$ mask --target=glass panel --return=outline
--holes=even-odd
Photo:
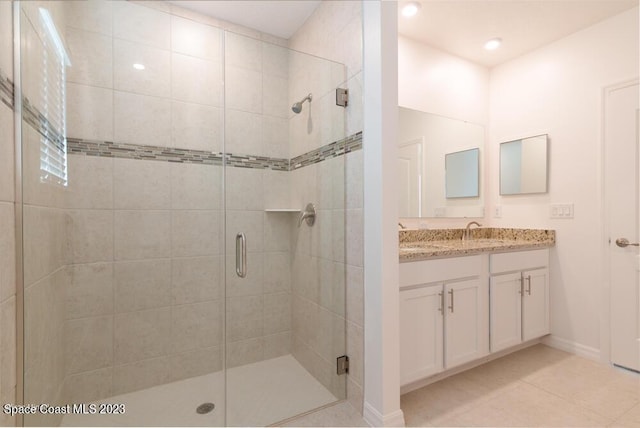
[[[225,147],[228,158],[225,168],[227,263],[226,300],[227,426],[266,426],[346,397],[346,376],[336,376],[336,358],[345,353],[345,218],[344,161],[345,109],[335,105],[335,89],[345,78],[345,69],[342,65],[227,31],[225,38]],[[299,221],[300,213],[310,203],[315,210],[314,224]],[[246,277],[243,271],[243,242],[246,247]]]
[[[130,2],[21,2],[21,68],[25,103],[23,129],[25,328],[24,402],[56,405],[105,402],[125,405],[107,410],[124,414],[98,415],[90,407],[75,409],[76,414],[37,414],[24,417],[25,425],[134,426],[208,426],[225,424],[224,352],[223,151],[223,37],[221,29],[175,16],[164,10]],[[66,89],[68,158],[68,187],[40,179],[40,144],[43,124],[50,123],[47,84]],[[66,68],[66,84],[50,80],[55,76],[43,67],[45,33],[37,25],[39,7],[46,7],[65,42],[71,65]],[[205,403],[214,403],[215,409],[209,412]]]
[[[219,29],[196,20],[172,14],[163,4],[114,1],[16,2],[21,9],[22,157],[24,248],[24,402],[70,407],[71,414],[48,412],[24,416],[24,425],[137,426],[186,426],[267,425],[346,397],[346,376],[336,376],[336,357],[345,354],[345,150],[345,110],[335,105],[335,88],[345,80],[345,66]],[[63,129],[50,104],[66,100],[66,148],[55,158],[61,166],[66,155],[66,180],[41,180],[42,138],[50,137],[49,123]],[[63,72],[51,73],[44,67],[46,30],[38,23],[40,6],[48,10],[71,62]],[[246,239],[246,266],[236,263],[237,234]],[[309,205],[308,220],[298,225],[299,210]],[[101,403],[117,404],[106,409],[112,414],[95,414]],[[63,92],[52,99],[47,84]]]

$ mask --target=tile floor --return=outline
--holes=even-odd
[[[605,365],[542,345],[536,345],[406,394],[401,397],[401,405],[407,426],[570,427],[640,427],[640,375]]]

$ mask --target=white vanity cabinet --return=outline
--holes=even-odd
[[[400,265],[400,337],[401,359],[401,384],[405,385],[442,371],[482,357],[488,353],[489,326],[488,321],[488,298],[486,275],[486,256],[474,256],[404,263]]]
[[[500,351],[525,341],[543,336],[549,333],[549,276],[548,272],[549,256],[549,249],[496,254],[490,255],[490,341],[491,352]]]

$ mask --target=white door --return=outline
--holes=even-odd
[[[609,276],[611,295],[611,360],[614,364],[635,370],[640,370],[639,285],[638,271],[640,267],[638,246],[632,245],[616,244],[617,240],[627,239],[630,244],[638,243],[640,238],[638,227],[639,194],[638,179],[638,128],[639,124],[638,85],[636,81],[634,84],[624,85],[606,91],[605,108],[605,186],[609,237]]]
[[[490,349],[492,353],[521,343],[521,273],[507,274],[494,276],[490,280]]]
[[[549,333],[549,286],[548,269],[539,269],[523,272],[524,284],[522,303],[522,340],[525,341],[543,336]]]
[[[422,201],[421,193],[423,137],[400,145],[399,149],[398,168],[398,188],[401,189],[399,196],[399,217],[422,217],[421,207]]]
[[[486,330],[481,321],[482,299],[479,279],[473,279],[460,282],[445,284],[445,291],[446,312],[445,321],[445,367],[450,368],[481,357],[483,353],[481,336]]]
[[[400,362],[401,384],[405,385],[442,371],[443,367],[443,342],[442,285],[439,284],[400,292]]]

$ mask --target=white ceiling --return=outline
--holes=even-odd
[[[491,67],[511,59],[587,27],[639,4],[637,0],[476,0],[421,0],[422,7],[417,15],[409,19],[402,16],[401,8],[407,1],[398,1],[398,30],[400,34],[484,66]],[[504,42],[497,51],[487,51],[482,47],[486,41],[499,36]]]
[[[182,7],[210,16],[264,32],[281,38],[288,39],[299,29],[320,4],[320,0],[293,1],[289,0],[260,0],[256,1],[242,0],[222,0],[208,1],[175,0],[170,2]]]

